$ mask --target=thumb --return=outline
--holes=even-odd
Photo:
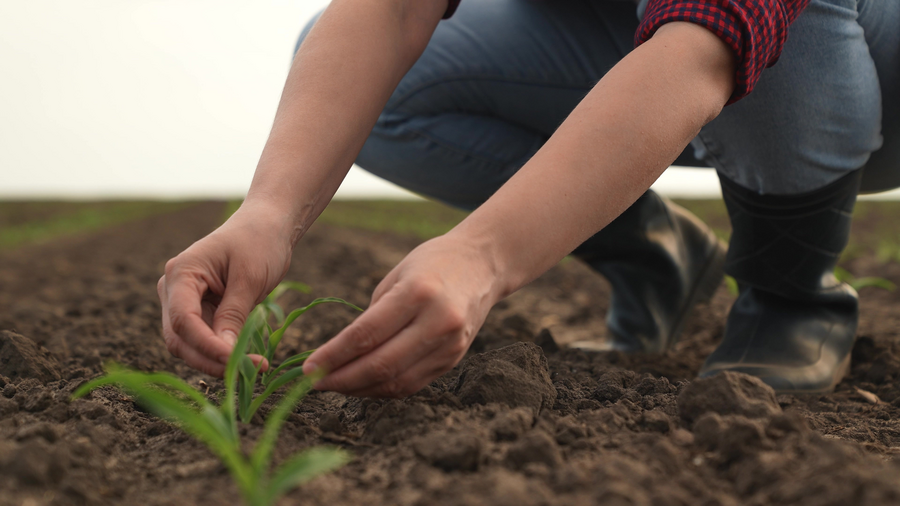
[[[256,298],[251,291],[239,285],[229,284],[226,288],[221,301],[213,317],[213,332],[233,347],[250,311],[256,306]]]

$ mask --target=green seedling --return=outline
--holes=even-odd
[[[270,506],[281,496],[302,483],[316,476],[339,468],[349,460],[349,454],[340,449],[323,447],[312,448],[296,454],[275,469],[271,464],[273,449],[284,421],[320,377],[321,373],[304,377],[291,388],[267,417],[262,434],[249,456],[242,451],[237,422],[235,399],[237,395],[240,364],[248,360],[246,353],[250,340],[250,333],[242,331],[227,364],[225,374],[225,396],[219,407],[215,405],[199,392],[176,376],[165,373],[146,373],[135,371],[113,364],[107,365],[107,374],[82,386],[75,391],[72,398],[78,398],[101,386],[115,385],[134,397],[139,404],[152,413],[179,426],[185,431],[205,444],[221,459],[235,481],[245,502],[251,506]]]
[[[840,267],[836,267],[834,271],[835,276],[839,281],[844,282],[851,286],[855,290],[859,291],[863,288],[872,287],[880,288],[889,291],[893,291],[896,289],[896,285],[892,282],[886,279],[877,277],[867,277],[857,278],[848,271]]]
[[[724,275],[724,280],[729,293],[733,296],[737,297],[740,293],[739,285],[736,279],[730,276]]]
[[[289,326],[298,318],[311,308],[324,303],[339,303],[360,311],[363,309],[339,298],[317,298],[307,305],[292,311],[286,316],[281,306],[276,302],[288,289],[308,294],[310,289],[307,285],[295,282],[283,282],[277,286],[269,296],[252,311],[242,329],[240,338],[246,339],[249,344],[250,353],[264,357],[270,364],[269,370],[260,374],[261,368],[254,365],[251,359],[245,355],[240,360],[238,367],[239,378],[238,387],[238,412],[242,421],[247,424],[265,400],[281,387],[304,376],[302,364],[315,350],[310,350],[287,358],[275,367],[273,361],[277,348]],[[263,392],[254,398],[253,394],[258,379],[264,388]],[[279,328],[273,328],[270,324],[270,320],[275,320]]]

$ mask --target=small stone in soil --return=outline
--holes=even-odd
[[[17,387],[12,384],[8,384],[3,388],[2,392],[2,396],[6,398],[12,398],[16,395],[17,391]]]

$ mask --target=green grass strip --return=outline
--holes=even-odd
[[[130,202],[69,203],[49,202],[45,203],[35,202],[8,202],[0,203],[0,250],[8,250],[30,244],[40,243],[66,236],[98,230],[118,224],[155,215],[176,211],[192,204],[180,202],[154,202],[136,201]],[[37,217],[30,219],[29,215]]]

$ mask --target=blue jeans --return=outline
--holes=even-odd
[[[511,177],[543,144],[599,79],[631,50],[638,21],[633,3],[605,0],[570,1],[474,0],[463,3],[453,18],[440,23],[426,51],[397,87],[356,161],[368,171],[415,192],[468,210],[477,207]],[[789,195],[816,190],[854,170],[865,167],[863,187],[865,191],[880,191],[900,186],[900,0],[814,0],[791,28],[789,39],[778,65],[765,71],[753,94],[726,109],[692,142],[696,155],[731,180],[760,193]]]

